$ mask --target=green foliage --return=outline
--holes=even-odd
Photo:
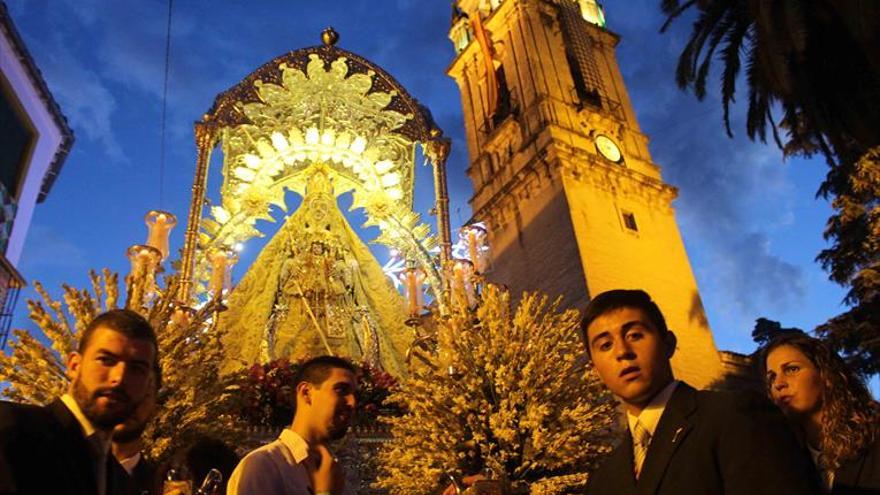
[[[488,468],[509,486],[527,486],[534,493],[567,493],[584,484],[588,472],[602,456],[610,451],[614,433],[615,403],[586,359],[579,333],[577,311],[557,312],[557,305],[538,295],[526,295],[512,314],[507,293],[487,285],[476,308],[470,309],[462,297],[455,297],[449,316],[437,318],[436,348],[414,364],[409,377],[391,398],[407,412],[402,416],[388,419],[394,440],[384,445],[379,457],[382,473],[377,484],[394,495],[431,493],[444,483],[443,473],[472,474]]]
[[[830,273],[832,280],[842,285],[850,287],[845,300],[852,308],[816,328],[817,333],[843,354],[854,368],[864,375],[880,373],[880,147],[875,147],[852,167],[852,171],[844,176],[840,190],[832,205],[835,211],[826,225],[825,238],[833,242],[832,247],[823,250],[817,258]]]
[[[764,346],[778,336],[789,333],[803,333],[803,330],[794,327],[788,328],[783,328],[779,322],[771,320],[761,317],[756,320],[755,326],[752,332],[752,338],[760,346]]]

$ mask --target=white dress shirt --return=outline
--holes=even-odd
[[[142,452],[138,452],[133,455],[127,458],[122,460],[118,460],[119,464],[125,469],[129,476],[132,476],[134,470],[140,461],[142,457]]]
[[[243,458],[233,472],[227,485],[227,495],[313,495],[307,462],[309,451],[309,444],[291,429],[284,429],[277,440],[252,451]],[[347,484],[344,493],[353,493]]]
[[[658,424],[661,418],[667,404],[673,392],[681,381],[674,380],[657,394],[641,412],[637,417],[627,412],[627,417],[628,425],[631,435],[637,421],[643,426],[653,438]]]

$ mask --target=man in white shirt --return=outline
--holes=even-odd
[[[811,495],[820,493],[815,472],[805,451],[801,448],[778,410],[758,394],[698,391],[674,378],[669,360],[675,351],[676,337],[668,328],[660,310],[647,293],[639,290],[614,290],[597,295],[588,305],[582,321],[582,333],[594,367],[605,384],[621,402],[626,412],[628,428],[626,437],[591,476],[587,490],[588,495],[620,494],[689,495]]]
[[[322,356],[308,361],[301,366],[294,380],[296,399],[294,417],[291,426],[283,431],[277,440],[253,451],[243,458],[234,471],[227,486],[227,495],[338,495],[352,492],[345,484],[345,477],[341,466],[326,447],[327,442],[340,439],[345,435],[355,413],[356,370],[350,362],[334,356]]]
[[[152,387],[158,369],[156,336],[150,324],[137,313],[127,310],[112,310],[96,317],[84,330],[77,350],[67,358],[68,392],[46,407],[0,402],[0,494],[112,495],[123,490],[121,481],[113,475],[120,469],[109,453],[112,429],[132,414]]]

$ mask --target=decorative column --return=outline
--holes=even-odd
[[[446,162],[451,146],[451,141],[447,138],[439,138],[439,130],[435,129],[431,134],[438,133],[438,135],[431,142],[431,159],[433,167],[435,187],[435,204],[437,216],[437,225],[439,236],[440,257],[441,267],[445,267],[451,259],[452,253],[452,247],[449,214],[449,202],[446,169]]]
[[[197,150],[197,164],[192,189],[192,196],[185,235],[180,274],[180,286],[177,300],[183,304],[188,304],[191,299],[192,280],[198,244],[198,237],[206,191],[207,178],[211,153],[216,142],[217,132],[217,123],[200,121],[194,124],[194,131]]]

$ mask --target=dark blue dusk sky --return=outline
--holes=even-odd
[[[159,140],[167,2],[158,0],[6,0],[12,17],[76,135],[76,143],[46,203],[38,205],[19,268],[28,281],[41,281],[57,296],[62,282],[86,288],[88,269],[106,267],[127,273],[126,247],[145,241],[144,212],[160,206],[182,219],[172,238],[172,251],[181,247],[195,158],[191,123],[209,108],[216,94],[233,85],[259,66],[285,51],[318,44],[320,30],[331,24],[342,34],[339,45],[382,66],[433,112],[436,121],[454,141],[449,171],[453,227],[468,219],[471,186],[464,172],[467,162],[459,95],[455,82],[444,73],[454,54],[447,36],[451,9],[447,0],[232,1],[180,0],[174,2],[167,126],[167,157],[162,205],[159,196]],[[825,245],[821,233],[831,208],[813,196],[826,168],[821,160],[784,160],[776,146],[751,143],[744,137],[743,108],[734,113],[735,140],[724,135],[719,103],[713,92],[702,104],[674,86],[674,64],[690,28],[687,21],[678,22],[669,34],[660,35],[659,0],[606,0],[607,27],[622,36],[617,55],[642,129],[651,139],[651,151],[666,181],[681,189],[675,209],[718,347],[748,353],[754,348],[749,336],[755,318],[763,316],[807,329],[842,311],[843,290],[830,282],[813,258]],[[17,306],[14,327],[32,329],[23,298],[35,296],[29,287]],[[260,243],[245,247],[252,259]],[[211,184],[220,184],[216,166]]]

